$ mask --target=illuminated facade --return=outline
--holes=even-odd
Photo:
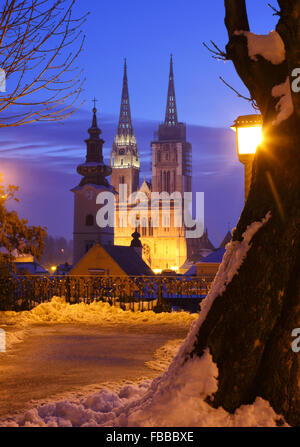
[[[111,167],[112,169],[111,182],[118,194],[119,192],[119,184],[126,184],[127,186],[128,195],[138,190],[139,186],[140,159],[131,119],[131,114],[129,97],[127,73],[127,65],[125,60],[121,103],[119,123],[111,154]]]
[[[192,188],[191,157],[191,144],[186,141],[186,127],[184,123],[178,122],[173,69],[173,61],[171,56],[166,110],[164,123],[159,126],[157,140],[151,143],[152,153],[152,183],[144,181],[139,188],[140,160],[131,120],[128,87],[126,61],[125,63],[120,116],[118,128],[111,154],[111,165],[112,169],[111,184],[119,194],[121,184],[127,185],[128,195],[134,192],[144,193],[149,201],[140,206],[140,212],[136,226],[140,234],[143,247],[143,259],[149,264],[153,271],[158,272],[165,269],[179,270],[186,260],[188,255],[188,251],[185,227],[181,216],[181,225],[175,224],[178,206],[183,208],[183,204],[171,201],[170,214],[164,211],[161,200],[158,204],[159,225],[153,227],[151,212],[150,194],[154,192],[159,194],[163,192],[173,193],[178,192],[183,196],[184,192],[191,192]],[[123,213],[122,202],[126,198],[118,194],[116,209],[115,245],[130,245],[134,228],[127,220],[127,214]],[[129,206],[127,211],[131,211]]]

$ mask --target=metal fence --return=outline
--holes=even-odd
[[[31,276],[25,275],[15,277],[13,310],[29,310],[41,303],[48,302],[55,296],[64,297],[66,301],[72,304],[83,302],[88,303],[95,301],[102,301],[120,307],[125,310],[148,310],[165,311],[174,308],[197,311],[200,303],[207,295],[211,282],[201,278],[191,277],[165,277],[157,276],[153,277],[103,276]]]

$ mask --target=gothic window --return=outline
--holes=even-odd
[[[152,218],[149,218],[149,223],[148,221],[149,229],[149,236],[153,236],[153,222]]]
[[[125,178],[126,177],[122,176],[120,178],[120,184],[125,184]]]
[[[166,154],[166,160],[170,159],[169,158],[169,154],[167,152]]]
[[[144,236],[144,238],[147,234],[147,223],[146,219],[143,219],[142,224],[142,236]]]
[[[162,161],[161,160],[161,152],[159,151],[157,155],[158,159],[158,162]]]
[[[86,218],[86,226],[93,226],[94,224],[94,219],[93,215],[87,215]]]
[[[123,166],[123,159],[121,159],[121,166]]]
[[[169,194],[170,192],[170,173],[168,170],[166,178],[166,190]]]

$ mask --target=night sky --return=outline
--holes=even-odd
[[[19,184],[21,204],[16,207],[19,214],[29,219],[31,224],[47,226],[50,234],[71,238],[73,228],[73,198],[70,189],[80,182],[75,167],[85,158],[85,146],[84,142],[91,119],[92,97],[97,96],[98,120],[105,140],[104,155],[108,162],[119,113],[123,64],[123,58],[127,58],[132,117],[142,162],[141,181],[144,175],[150,179],[150,142],[159,122],[163,120],[166,101],[170,52],[173,53],[176,95],[179,120],[186,122],[188,139],[193,144],[193,190],[205,192],[205,223],[214,244],[219,245],[228,228],[235,226],[243,204],[243,168],[236,156],[235,136],[229,127],[237,116],[242,114],[255,113],[249,103],[240,99],[218,79],[220,75],[243,94],[248,94],[235,72],[232,63],[215,61],[201,43],[213,40],[223,49],[227,42],[227,36],[224,24],[224,0],[203,1],[195,0],[152,0],[148,2],[139,0],[113,1],[86,0],[79,2],[78,13],[91,12],[85,27],[86,39],[85,49],[76,64],[84,66],[86,79],[84,95],[86,105],[63,123],[38,124],[9,129],[1,129],[0,146],[0,167],[5,183]],[[271,10],[263,0],[248,0],[250,22],[254,33],[267,33],[274,28],[276,21]]]

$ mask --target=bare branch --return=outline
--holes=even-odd
[[[81,30],[83,24],[86,20],[87,14],[82,17],[73,17],[73,10],[76,0],[7,0],[0,12],[0,68],[5,71],[8,88],[7,94],[0,96],[0,113],[14,105],[14,114],[9,116],[2,116],[0,127],[17,126],[30,122],[52,119],[62,120],[79,108],[76,104],[81,92],[84,80],[82,78],[83,70],[73,66],[82,50],[85,39]],[[32,108],[24,112],[24,106]],[[22,109],[20,113],[16,112],[17,107]]]

